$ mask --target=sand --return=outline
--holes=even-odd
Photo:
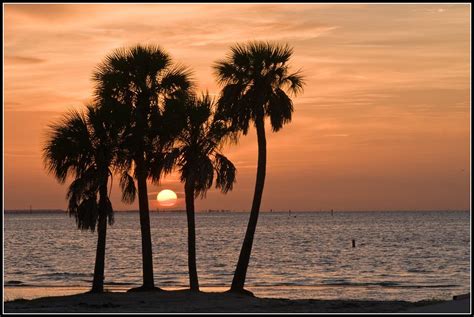
[[[407,310],[407,312],[420,313],[470,313],[470,299],[463,299],[461,300],[454,300],[441,303],[437,304],[418,307]]]
[[[388,313],[393,312],[414,312],[418,309],[426,309],[421,312],[436,312],[440,309],[453,309],[453,311],[461,311],[469,312],[469,298],[466,305],[464,300],[442,302],[438,301],[407,302],[403,301],[366,301],[344,300],[317,300],[313,299],[295,300],[251,297],[226,293],[214,293],[208,292],[192,293],[187,290],[177,291],[149,292],[128,293],[120,292],[97,294],[80,294],[64,296],[46,297],[29,300],[20,299],[4,303],[4,312],[9,313],[43,313],[52,312],[56,313],[87,312],[158,312],[165,313],[178,312],[182,313],[191,312],[199,313],[212,312],[293,312],[322,313],[339,312],[343,313],[370,312]]]

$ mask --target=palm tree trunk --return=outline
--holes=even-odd
[[[247,229],[234,276],[231,287],[231,291],[241,292],[243,291],[253,243],[256,228],[258,219],[260,206],[264,187],[266,168],[266,141],[264,123],[264,119],[263,116],[256,120],[256,126],[258,142],[258,164],[255,189],[251,212]]]
[[[136,159],[137,181],[139,204],[140,223],[142,243],[142,258],[143,280],[143,289],[153,289],[154,287],[153,265],[151,236],[150,223],[148,200],[147,187],[146,181],[147,177],[144,167],[144,162],[143,157]]]
[[[186,207],[188,227],[188,265],[189,271],[190,287],[191,291],[199,291],[199,285],[197,272],[196,257],[196,250],[195,227],[195,219],[194,196],[194,187],[191,181],[186,181],[185,186],[185,193]]]
[[[99,202],[98,229],[98,236],[96,254],[93,283],[92,287],[91,292],[95,293],[99,293],[104,291],[104,277],[105,259],[106,239],[107,221],[107,217],[106,210],[100,208],[104,203]],[[102,200],[107,196],[107,186],[102,185],[100,188],[99,199]]]

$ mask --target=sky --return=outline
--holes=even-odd
[[[139,44],[158,44],[171,55],[175,62],[191,68],[197,88],[217,97],[220,90],[212,70],[213,63],[225,57],[232,45],[252,40],[263,40],[289,44],[295,51],[290,65],[295,71],[301,68],[306,80],[304,93],[294,98],[293,120],[277,133],[272,133],[267,121],[267,172],[261,210],[423,210],[470,209],[470,4],[185,4],[4,4],[3,86],[4,142],[4,209],[66,209],[66,185],[59,184],[44,168],[41,151],[46,139],[47,125],[56,120],[68,109],[83,109],[93,92],[92,72],[105,56],[117,48]],[[237,167],[237,181],[232,192],[225,195],[212,188],[204,199],[196,199],[197,210],[214,209],[249,210],[252,202],[257,162],[257,146],[255,128],[237,144],[224,147],[223,152]],[[174,172],[157,184],[150,184],[148,190],[151,211],[157,209],[156,194],[163,189],[173,189],[178,195],[178,204],[172,208],[184,209],[184,189]],[[138,201],[130,205],[121,203],[117,177],[110,196],[115,210],[138,209]]]

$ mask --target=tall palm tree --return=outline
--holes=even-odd
[[[244,289],[244,285],[252,248],[264,186],[266,167],[266,153],[265,118],[269,117],[273,132],[279,131],[287,123],[291,121],[293,109],[293,103],[287,92],[295,95],[302,91],[304,82],[299,71],[290,73],[288,64],[294,50],[287,45],[274,44],[266,42],[250,42],[243,44],[238,44],[233,46],[229,55],[224,59],[215,63],[214,68],[219,84],[223,87],[218,103],[218,111],[229,117],[236,132],[246,135],[251,121],[256,127],[258,143],[258,164],[255,189],[248,226],[232,283],[231,291],[252,294]]]
[[[98,107],[88,106],[86,112],[70,111],[59,121],[50,126],[49,137],[43,149],[43,156],[46,167],[49,173],[53,174],[60,183],[64,183],[69,176],[75,177],[67,192],[69,215],[75,217],[78,228],[82,230],[89,230],[94,231],[97,226],[98,236],[93,282],[91,292],[104,292],[104,273],[106,238],[107,222],[113,224],[113,210],[108,195],[108,183],[115,150],[115,139],[118,131],[114,130],[107,121],[107,117]]]
[[[199,286],[196,262],[195,229],[195,212],[194,199],[199,196],[204,198],[208,189],[212,186],[215,178],[216,187],[225,193],[232,189],[236,174],[236,170],[232,162],[221,153],[222,146],[229,135],[226,123],[220,115],[213,113],[215,106],[209,95],[206,94],[199,98],[191,94],[184,103],[184,127],[177,140],[175,146],[166,157],[165,171],[169,172],[176,166],[180,174],[180,180],[184,183],[188,230],[188,260],[190,287],[191,291],[199,291]]]
[[[126,170],[133,167],[133,176],[137,182],[142,242],[143,286],[133,290],[160,290],[154,284],[152,248],[147,187],[147,178],[151,176],[154,181],[159,180],[161,173],[161,164],[162,156],[158,154],[170,143],[179,131],[179,125],[172,124],[174,113],[172,107],[167,107],[168,101],[181,97],[190,87],[189,73],[185,68],[178,66],[173,66],[170,56],[159,47],[151,45],[145,46],[138,45],[130,48],[119,49],[108,55],[95,71],[93,78],[97,84],[95,94],[98,102],[120,109],[120,113],[126,118],[126,132],[122,140],[121,147],[124,151],[119,164]]]

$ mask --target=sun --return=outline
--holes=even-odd
[[[157,200],[160,205],[164,207],[170,207],[175,205],[177,201],[177,196],[175,192],[171,190],[167,189],[160,191],[157,196]]]

